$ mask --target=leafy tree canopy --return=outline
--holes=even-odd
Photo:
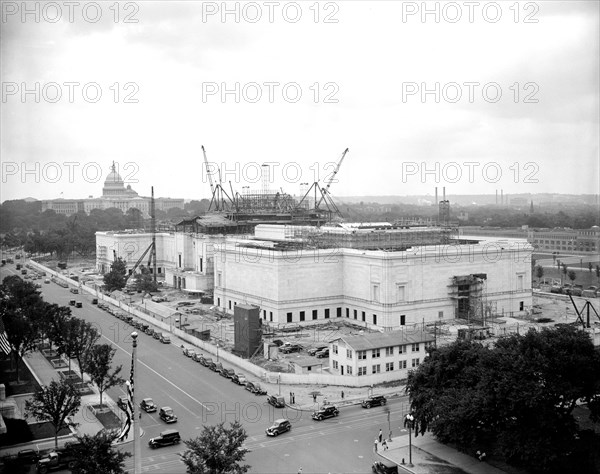
[[[123,289],[127,281],[126,270],[126,265],[123,259],[119,257],[119,258],[112,263],[110,272],[106,273],[104,276],[104,281],[105,289],[110,292]]]
[[[107,430],[103,430],[92,436],[87,434],[82,436],[77,437],[78,442],[67,446],[68,451],[75,459],[75,465],[71,468],[72,474],[123,474],[126,472],[124,460],[132,454],[114,448],[112,444],[115,439],[116,434]]]

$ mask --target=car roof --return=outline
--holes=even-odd
[[[288,422],[290,420],[284,419],[277,419],[273,422],[276,424],[280,424],[284,422]]]
[[[141,401],[148,402],[153,402],[152,398],[145,398]]]
[[[162,407],[161,410],[166,411],[171,410],[172,412],[172,408],[168,406],[164,406],[166,407]]]
[[[176,430],[172,429],[168,429],[160,433],[160,436],[165,436],[173,434],[178,434],[180,433]]]

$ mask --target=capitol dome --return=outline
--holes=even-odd
[[[111,171],[108,175],[104,183],[102,197],[115,198],[124,197],[128,197],[137,196],[136,192],[132,190],[130,186],[125,187],[124,182],[116,170],[114,161],[111,167]]]

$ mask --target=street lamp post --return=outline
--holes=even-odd
[[[137,339],[138,335],[136,331],[131,334],[133,342],[132,358],[133,362],[132,373],[133,371],[133,386],[131,400],[132,406],[134,438],[134,474],[140,474],[142,470],[141,457],[140,440],[138,410],[136,402],[137,374],[136,368],[137,362]]]
[[[411,434],[414,422],[415,419],[413,415],[409,413],[405,416],[404,425],[408,426],[409,434],[409,461],[408,465],[409,467],[413,467],[412,460],[412,441]]]
[[[278,377],[278,394],[281,395],[280,385],[281,375],[279,372]]]
[[[219,363],[219,343],[216,344],[216,349],[217,363]]]

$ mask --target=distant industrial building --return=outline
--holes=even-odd
[[[105,210],[111,208],[116,208],[125,213],[130,209],[138,209],[144,218],[148,218],[150,213],[150,206],[151,198],[147,197],[139,196],[137,192],[132,189],[130,185],[125,186],[124,182],[116,170],[114,162],[104,184],[102,191],[102,196],[98,198],[76,199],[64,199],[42,200],[42,212],[49,210],[68,216],[82,211],[88,214],[94,209],[100,209]],[[184,199],[166,198],[155,198],[155,209],[166,211],[172,208],[184,209]]]

